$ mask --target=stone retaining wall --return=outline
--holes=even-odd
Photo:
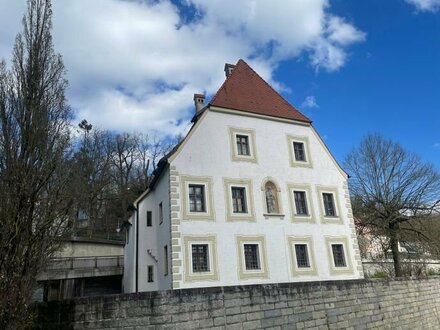
[[[223,287],[126,294],[77,299],[69,301],[41,303],[34,306],[37,316],[36,329],[211,329],[327,329],[440,329],[440,277],[419,280],[376,280],[372,281],[362,280],[300,283]]]

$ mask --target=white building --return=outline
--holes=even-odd
[[[204,95],[195,94],[196,112],[191,130],[182,142],[160,162],[151,187],[135,201],[125,254],[124,291],[130,292],[199,287],[364,278],[348,192],[347,175],[336,162],[308,119],[285,100],[241,59],[237,65],[225,65],[227,79],[208,105],[204,105]]]

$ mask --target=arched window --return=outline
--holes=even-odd
[[[274,183],[270,181],[267,181],[264,188],[265,194],[266,203],[267,213],[280,213],[280,212],[277,189]]]

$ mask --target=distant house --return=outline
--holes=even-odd
[[[294,108],[266,82],[242,59],[237,64],[225,66],[226,80],[209,103],[205,105],[205,97],[199,93],[194,95],[196,111],[191,129],[183,141],[168,155],[160,161],[149,189],[135,201],[125,248],[123,285],[126,292],[217,286],[326,280],[340,280],[364,278],[348,192],[347,175],[337,163],[307,117]]]

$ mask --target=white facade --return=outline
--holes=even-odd
[[[321,139],[310,124],[209,106],[202,113],[181,145],[167,159],[167,164],[155,186],[138,199],[136,206],[139,214],[138,291],[233,285],[348,279],[364,278],[348,192],[347,177],[331,155]],[[131,219],[130,242],[126,245],[124,287],[126,292],[136,291],[135,284],[135,213]],[[204,212],[192,212],[189,203],[189,188],[192,184],[204,187]],[[247,213],[233,212],[231,187],[244,187]],[[208,266],[200,272],[193,263],[192,248],[193,244],[209,248],[206,254]],[[257,246],[258,264],[254,269],[248,269],[243,246]],[[276,188],[277,209],[268,210],[265,187],[267,182],[273,183]],[[298,215],[294,198],[294,191],[303,191],[307,200],[307,215]],[[307,247],[308,266],[300,267],[296,256],[295,243]],[[236,134],[246,136],[250,155],[244,156],[237,153]],[[333,197],[335,216],[325,216],[323,193]],[[306,161],[296,161],[293,147],[295,140],[303,145]],[[336,265],[332,245],[336,245],[343,250],[344,263]],[[163,247],[168,245],[169,263],[168,275],[165,275]],[[153,212],[153,227],[146,227],[147,209]],[[164,218],[162,225],[158,219],[158,206],[162,201]],[[154,268],[154,282],[148,282],[148,265]],[[157,262],[146,251],[152,250]]]

